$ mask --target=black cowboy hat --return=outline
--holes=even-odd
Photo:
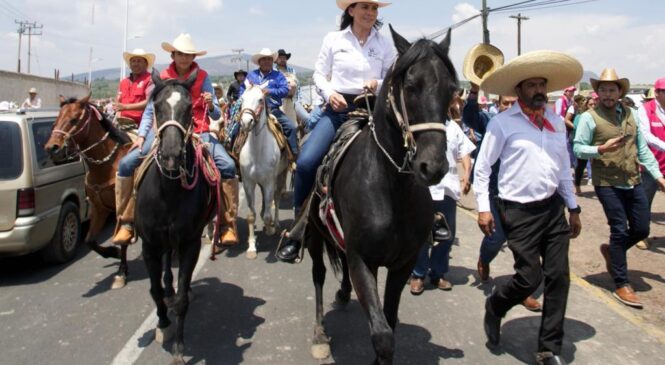
[[[291,53],[286,53],[284,49],[279,49],[277,53],[278,57],[281,56],[286,56],[287,60],[289,60],[291,56]]]
[[[238,78],[236,77],[240,74],[242,74],[246,77],[248,73],[244,70],[240,69],[240,70],[234,72],[234,78]]]

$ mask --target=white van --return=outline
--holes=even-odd
[[[82,235],[81,222],[88,219],[88,207],[85,192],[85,167],[80,158],[75,157],[63,163],[55,164],[44,150],[44,146],[49,138],[59,110],[41,110],[24,112],[0,112],[0,256],[8,256],[21,255],[41,250],[44,257],[48,262],[65,263],[73,258]]]

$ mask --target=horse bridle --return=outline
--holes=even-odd
[[[186,129],[182,125],[182,124],[175,120],[168,120],[160,125],[157,129],[155,136],[156,140],[155,143],[158,145],[163,131],[168,127],[175,127],[181,131],[183,135],[183,139],[182,143],[181,152],[183,155],[183,165],[177,166],[178,175],[172,175],[170,172],[175,170],[171,169],[165,168],[160,164],[159,159],[161,156],[161,149],[158,147],[154,154],[154,160],[159,169],[160,173],[165,177],[172,180],[180,179],[184,176],[193,176],[194,172],[193,170],[190,174],[186,167],[187,153],[187,143],[191,138],[193,130],[193,123]]]
[[[375,126],[371,109],[369,111],[369,126],[375,141],[382,152],[396,169],[400,173],[413,174],[412,161],[417,151],[417,145],[414,137],[414,133],[436,130],[446,132],[446,126],[441,122],[424,122],[411,125],[409,121],[407,110],[405,103],[405,96],[403,88],[400,88],[400,103],[401,111],[397,108],[397,104],[395,100],[393,87],[391,86],[388,93],[388,101],[397,121],[397,127],[401,130],[406,152],[402,165],[398,165],[388,152],[380,142],[376,134]],[[366,103],[369,109],[368,94],[365,92]]]
[[[241,128],[246,132],[252,131],[256,125],[258,120],[260,119],[260,115],[265,112],[266,116],[268,116],[267,102],[264,97],[255,110],[249,108],[245,108],[241,109],[240,113],[238,114],[241,121],[243,115],[247,113],[252,117],[252,121],[246,128],[242,128],[242,123]],[[255,132],[258,133],[258,131]]]
[[[101,159],[94,159],[87,156],[86,153],[105,142],[110,135],[110,131],[107,131],[105,135],[98,141],[82,150],[74,138],[85,130],[85,136],[88,136],[92,119],[93,112],[101,122],[102,117],[99,111],[95,108],[89,105],[84,108],[84,113],[79,117],[79,121],[83,120],[87,113],[87,117],[83,123],[83,126],[80,127],[73,133],[60,129],[54,127],[52,133],[64,135],[64,140],[63,147],[68,149],[70,139],[74,144],[74,155],[79,155],[89,162],[97,165],[101,165],[109,161],[116,152],[119,147],[120,143],[116,141],[114,147],[108,155]]]

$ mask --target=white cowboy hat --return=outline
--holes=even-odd
[[[161,47],[166,51],[170,53],[177,51],[187,54],[193,54],[199,56],[207,55],[207,51],[197,50],[195,45],[190,35],[185,33],[181,33],[173,42],[173,44],[166,42],[162,42]]]
[[[123,57],[127,65],[131,64],[130,63],[131,58],[135,57],[139,57],[144,58],[147,62],[148,65],[147,68],[151,68],[154,63],[155,59],[155,55],[151,53],[147,53],[144,49],[138,48],[130,52],[123,52]]]
[[[529,52],[515,58],[508,63],[500,67],[485,78],[480,86],[485,91],[494,94],[506,96],[516,96],[515,88],[520,82],[532,78],[543,78],[547,80],[547,92],[561,90],[571,85],[575,84],[582,78],[583,72],[583,68],[579,61],[572,57],[561,52],[541,50],[543,51],[537,51]]]
[[[614,68],[606,68],[602,70],[602,71],[598,79],[590,78],[590,82],[594,91],[598,93],[598,87],[601,82],[613,82],[617,84],[621,89],[621,97],[623,98],[629,92],[630,83],[627,78],[619,78]]]
[[[258,63],[261,58],[270,57],[273,59],[273,63],[275,61],[277,57],[277,53],[273,53],[269,48],[262,48],[261,51],[253,55],[252,54],[251,60],[255,65],[259,65],[259,63]]]
[[[344,11],[352,4],[361,2],[373,4],[377,5],[379,8],[391,5],[391,3],[385,2],[380,2],[376,0],[336,0],[337,6]]]
[[[37,89],[35,87],[31,87],[28,92],[31,93],[37,93]]]

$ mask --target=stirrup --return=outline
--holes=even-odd
[[[438,212],[434,214],[435,219],[432,230],[432,236],[435,243],[452,239],[452,232],[444,215]]]

